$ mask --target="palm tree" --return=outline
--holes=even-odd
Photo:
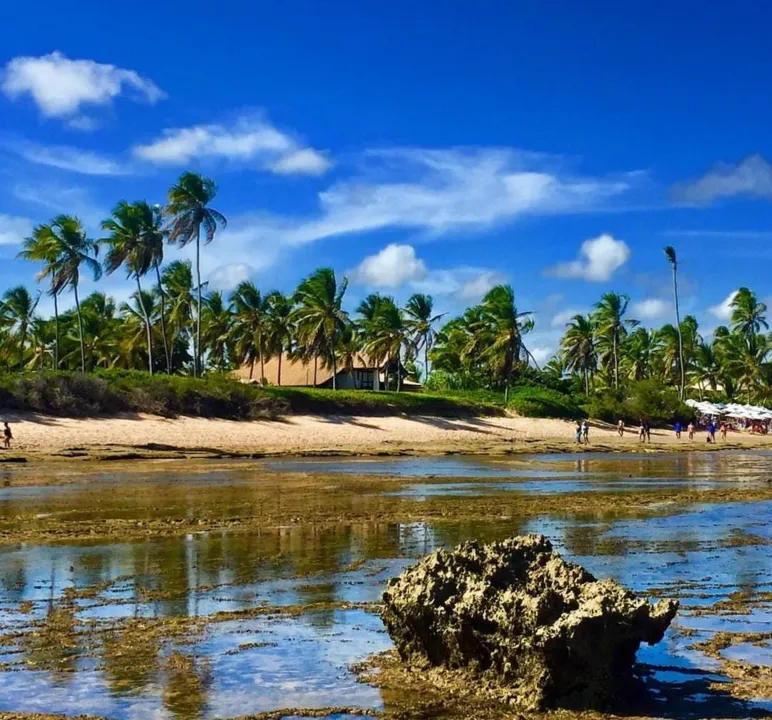
[[[146,334],[147,324],[147,318],[153,318],[157,311],[155,302],[156,298],[152,292],[141,290],[133,293],[130,299],[131,303],[123,303],[120,308],[122,320],[120,348],[120,361],[125,368],[130,369],[145,361],[140,350],[143,343],[148,347]]]
[[[702,399],[705,387],[707,387],[713,391],[717,391],[720,381],[721,368],[718,361],[715,349],[710,343],[702,342],[696,347],[693,368],[693,380],[697,383]]]
[[[389,374],[392,362],[396,357],[397,365],[396,390],[400,391],[402,370],[401,363],[401,350],[408,340],[408,331],[401,312],[391,296],[372,295],[360,304],[358,312],[364,317],[361,321],[363,344],[362,350],[373,362],[379,366],[385,363],[386,371],[386,389],[389,384]]]
[[[627,295],[610,292],[603,294],[600,301],[595,305],[596,310],[593,319],[598,337],[611,346],[611,356],[613,363],[613,373],[615,390],[619,388],[619,346],[627,334],[627,327],[633,327],[637,325],[637,321],[625,318],[630,299]]]
[[[261,374],[261,383],[265,382],[264,366],[266,345],[265,340],[267,325],[267,314],[268,308],[267,299],[263,297],[258,288],[251,281],[244,281],[239,284],[230,298],[234,313],[232,335],[235,345],[236,352],[241,363],[250,363],[249,380],[253,378],[255,362],[259,359]]]
[[[752,341],[761,332],[762,328],[769,329],[765,316],[767,309],[766,304],[758,300],[754,292],[745,287],[741,287],[735,295],[731,303],[732,315],[731,313],[732,330],[742,335]]]
[[[362,362],[362,339],[357,332],[355,327],[352,323],[348,323],[343,330],[339,337],[335,350],[338,366],[353,377],[355,387],[358,388],[358,381],[355,371],[358,362]]]
[[[200,263],[201,232],[203,227],[206,245],[212,242],[218,227],[226,228],[227,220],[220,212],[208,206],[217,194],[217,187],[213,180],[191,172],[184,172],[175,185],[169,190],[168,197],[169,202],[166,211],[171,220],[169,235],[169,242],[183,248],[195,239],[196,247],[196,276],[197,280],[196,325],[194,355],[194,377],[200,375],[202,290]]]
[[[78,321],[81,356],[81,371],[86,372],[86,355],[83,334],[83,325],[78,290],[82,265],[88,269],[97,281],[101,275],[102,269],[96,259],[99,247],[97,242],[89,238],[79,219],[73,216],[60,215],[53,220],[50,227],[56,239],[57,253],[52,276],[53,284],[52,291],[58,293],[69,287],[73,288]]]
[[[676,326],[678,337],[680,378],[679,393],[679,397],[683,400],[685,389],[685,368],[684,363],[683,340],[681,329],[681,325],[679,307],[679,301],[677,281],[677,258],[675,249],[671,246],[665,246],[664,251],[672,270],[674,302],[676,319]]]
[[[207,348],[208,354],[212,364],[218,371],[222,372],[227,369],[230,355],[232,316],[230,307],[226,304],[221,291],[215,291],[205,296],[203,311],[206,322],[203,347]]]
[[[163,290],[163,294],[169,301],[168,317],[170,325],[173,347],[182,337],[187,345],[189,341],[188,334],[192,321],[195,298],[193,290],[192,269],[191,261],[176,260],[165,267],[161,277],[161,286]]]
[[[105,256],[104,267],[107,274],[111,274],[125,264],[128,277],[135,279],[137,287],[137,298],[143,298],[141,279],[157,262],[157,247],[159,238],[162,248],[163,236],[156,237],[153,211],[147,203],[129,203],[122,200],[113,210],[110,218],[102,222],[102,229],[110,234],[98,242],[108,248]],[[138,302],[138,306],[143,314],[147,345],[149,372],[152,376],[154,365],[151,320],[144,302]]]
[[[531,312],[519,312],[516,306],[514,289],[509,285],[498,285],[491,289],[484,297],[481,304],[481,320],[477,333],[485,348],[483,354],[504,380],[506,398],[512,371],[517,363],[527,364],[530,359],[538,367],[537,363],[523,342],[523,336],[533,329],[534,323]]]
[[[4,294],[0,303],[0,317],[11,333],[15,334],[19,347],[19,371],[24,369],[24,356],[26,342],[30,327],[33,321],[34,313],[39,300],[39,296],[33,299],[26,287],[20,285],[9,289]]]
[[[339,284],[332,268],[322,268],[317,270],[301,282],[295,293],[296,308],[293,313],[293,320],[296,324],[299,338],[306,346],[313,347],[314,356],[317,357],[320,349],[327,356],[331,355],[333,368],[332,387],[336,389],[337,362],[335,352],[337,337],[348,321],[348,315],[342,308],[342,301],[346,291],[348,282],[346,278]]]
[[[624,364],[630,380],[639,381],[651,376],[653,363],[660,348],[658,334],[641,327],[638,327],[629,335],[625,344],[625,353]]]
[[[43,263],[43,267],[36,277],[38,283],[46,277],[50,278],[49,295],[53,298],[54,304],[55,331],[54,368],[59,370],[60,343],[58,300],[59,290],[56,276],[58,260],[62,249],[60,237],[56,233],[50,223],[36,226],[33,230],[32,235],[24,240],[22,251],[18,253],[18,258]]]
[[[597,357],[594,340],[594,328],[590,317],[577,314],[571,318],[561,342],[562,355],[567,369],[571,372],[579,372],[583,377],[586,395],[590,394],[590,378],[597,365]]]
[[[266,336],[265,341],[268,355],[278,357],[277,378],[277,384],[281,386],[282,362],[284,353],[290,350],[294,328],[292,317],[293,308],[291,300],[280,292],[274,291],[265,298],[266,328]]]
[[[73,360],[78,352],[76,343],[80,345],[81,365],[106,368],[114,365],[118,357],[121,338],[120,320],[116,315],[116,305],[114,299],[101,292],[93,292],[76,305],[76,313],[78,332],[74,333],[74,326],[68,339],[76,346],[69,355],[65,355],[64,360]]]
[[[433,328],[434,323],[438,322],[444,314],[433,315],[433,298],[428,295],[417,293],[409,298],[405,306],[406,324],[412,335],[412,341],[417,351],[423,348],[424,356],[424,374],[428,379],[429,367],[428,355],[436,337],[436,333]]]
[[[31,346],[32,356],[26,366],[32,369],[41,370],[45,369],[48,360],[51,359],[51,368],[56,369],[56,345],[55,324],[49,319],[45,319],[37,316],[31,321],[30,330]]]
[[[733,377],[737,379],[739,387],[745,391],[747,403],[751,403],[763,389],[770,377],[770,367],[769,358],[772,351],[772,341],[765,335],[757,335],[751,339],[737,333],[733,333],[726,338],[726,342],[722,346],[722,359],[725,370]]]

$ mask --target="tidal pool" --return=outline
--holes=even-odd
[[[533,459],[419,458],[370,461],[286,461],[189,470],[179,463],[159,474],[149,470],[103,473],[54,487],[14,485],[21,476],[5,470],[6,487],[0,489],[0,519],[23,523],[48,513],[63,523],[93,521],[95,539],[0,543],[0,711],[51,712],[119,718],[227,718],[287,708],[336,708],[389,710],[393,697],[359,681],[349,667],[391,647],[375,608],[388,579],[428,552],[471,539],[490,541],[529,531],[547,534],[563,554],[601,577],[609,576],[642,593],[681,598],[682,610],[662,644],[640,651],[638,672],[649,688],[654,717],[746,717],[769,712],[769,696],[740,700],[717,688],[728,682],[721,659],[770,666],[766,632],[772,636],[772,499],[749,502],[664,502],[661,507],[642,506],[639,513],[573,513],[570,508],[534,516],[414,519],[425,499],[506,497],[515,491],[529,498],[563,492],[613,495],[612,503],[626,504],[625,494],[645,488],[687,488],[696,499],[703,488],[764,486],[772,476],[772,457],[761,454],[696,454],[673,456],[542,456]],[[226,520],[262,504],[290,504],[292,523],[175,533],[127,539],[100,534],[103,522],[191,518],[209,511]],[[323,477],[322,488],[335,487],[335,521],[319,522],[320,490],[281,489],[284,472]],[[391,502],[388,521],[347,522],[345,509],[367,507],[377,514],[382,503]],[[751,640],[729,644],[716,656],[693,646],[710,642],[719,633],[754,634]],[[395,478],[357,492],[357,474]],[[279,478],[263,493],[263,474],[269,470]],[[214,487],[218,501],[200,491]],[[336,474],[349,480],[336,486]],[[343,709],[329,717],[346,718]]]

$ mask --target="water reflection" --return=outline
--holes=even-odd
[[[657,515],[635,518],[565,512],[550,517],[424,522],[303,523],[249,532],[196,533],[128,542],[76,542],[52,545],[24,544],[0,547],[0,662],[5,670],[0,685],[0,710],[48,711],[116,717],[201,718],[228,717],[292,706],[323,707],[341,703],[379,709],[385,702],[377,689],[357,683],[348,666],[390,646],[378,617],[359,606],[377,601],[389,577],[428,552],[472,539],[490,541],[525,532],[545,532],[565,554],[599,576],[611,576],[638,591],[682,598],[684,605],[675,629],[661,645],[641,651],[641,670],[656,697],[671,710],[679,694],[693,702],[713,681],[721,681],[719,663],[690,647],[719,631],[772,632],[772,607],[764,597],[772,588],[772,529],[767,522],[772,502],[674,506]],[[722,483],[743,470],[756,479],[772,467],[772,458],[736,456],[738,464],[724,474],[726,461],[686,457],[631,460],[628,474],[669,482]],[[619,459],[563,456],[538,460],[558,473],[587,474],[591,482],[624,482]],[[268,499],[266,489],[245,489],[241,468],[231,488],[220,479],[222,496],[214,511],[230,515],[259,495],[268,502],[324,502],[318,498],[280,496]],[[170,504],[152,509],[157,515],[189,512],[183,483],[170,490],[160,486],[141,505],[165,496]],[[737,596],[758,601],[747,614],[717,610],[703,616],[697,610]],[[739,645],[725,651],[725,657],[767,664],[769,647]],[[482,494],[487,481],[469,483],[465,480],[420,485]],[[93,510],[74,507],[74,500],[62,510],[82,516]],[[753,710],[752,705],[731,709],[733,718]],[[342,502],[379,502],[354,496]],[[544,483],[568,482],[562,474]]]

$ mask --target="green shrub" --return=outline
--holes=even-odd
[[[574,401],[571,397],[551,388],[540,386],[516,386],[509,391],[508,407],[525,417],[536,417],[570,419],[578,419],[584,417],[584,412]]]
[[[636,424],[643,420],[657,426],[671,425],[677,421],[685,423],[695,415],[693,409],[681,402],[676,389],[654,380],[642,380],[618,391],[608,390],[594,394],[586,406],[586,410],[591,417],[615,424],[620,418],[629,424]]]
[[[291,414],[391,415],[400,413],[447,416],[493,415],[502,414],[502,407],[475,397],[466,398],[410,392],[358,391],[247,385],[223,376],[214,375],[201,378],[149,374],[141,371],[101,370],[91,375],[49,372],[23,375],[0,375],[0,409],[25,410],[60,416],[94,416],[129,411],[150,413],[170,417],[184,415],[242,420],[270,418]]]

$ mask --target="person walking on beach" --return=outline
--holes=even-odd
[[[690,421],[687,428],[688,432],[688,436],[689,440],[694,440],[694,435],[695,429],[694,422]]]
[[[578,444],[582,444],[582,426],[581,422],[577,421],[575,431],[575,440]]]
[[[582,433],[584,444],[589,444],[589,424],[587,420],[585,420],[582,425]]]
[[[10,448],[11,441],[13,437],[11,430],[7,421],[5,421],[4,424],[3,434],[4,440],[4,448]]]
[[[624,436],[625,427],[625,424],[623,419],[620,419],[617,426],[619,438]]]
[[[646,434],[646,427],[643,420],[640,421],[639,432],[639,441],[641,442],[645,442]]]
[[[708,438],[708,442],[712,442],[715,443],[715,439],[716,427],[712,419],[707,426]]]
[[[677,421],[674,426],[674,428],[675,434],[677,439],[681,439],[682,427],[681,423]]]
[[[645,428],[646,440],[649,444],[651,441],[651,427],[649,422],[648,421],[645,424]]]
[[[727,425],[725,421],[723,421],[720,426],[720,430],[721,436],[724,441],[726,440],[727,432]]]

